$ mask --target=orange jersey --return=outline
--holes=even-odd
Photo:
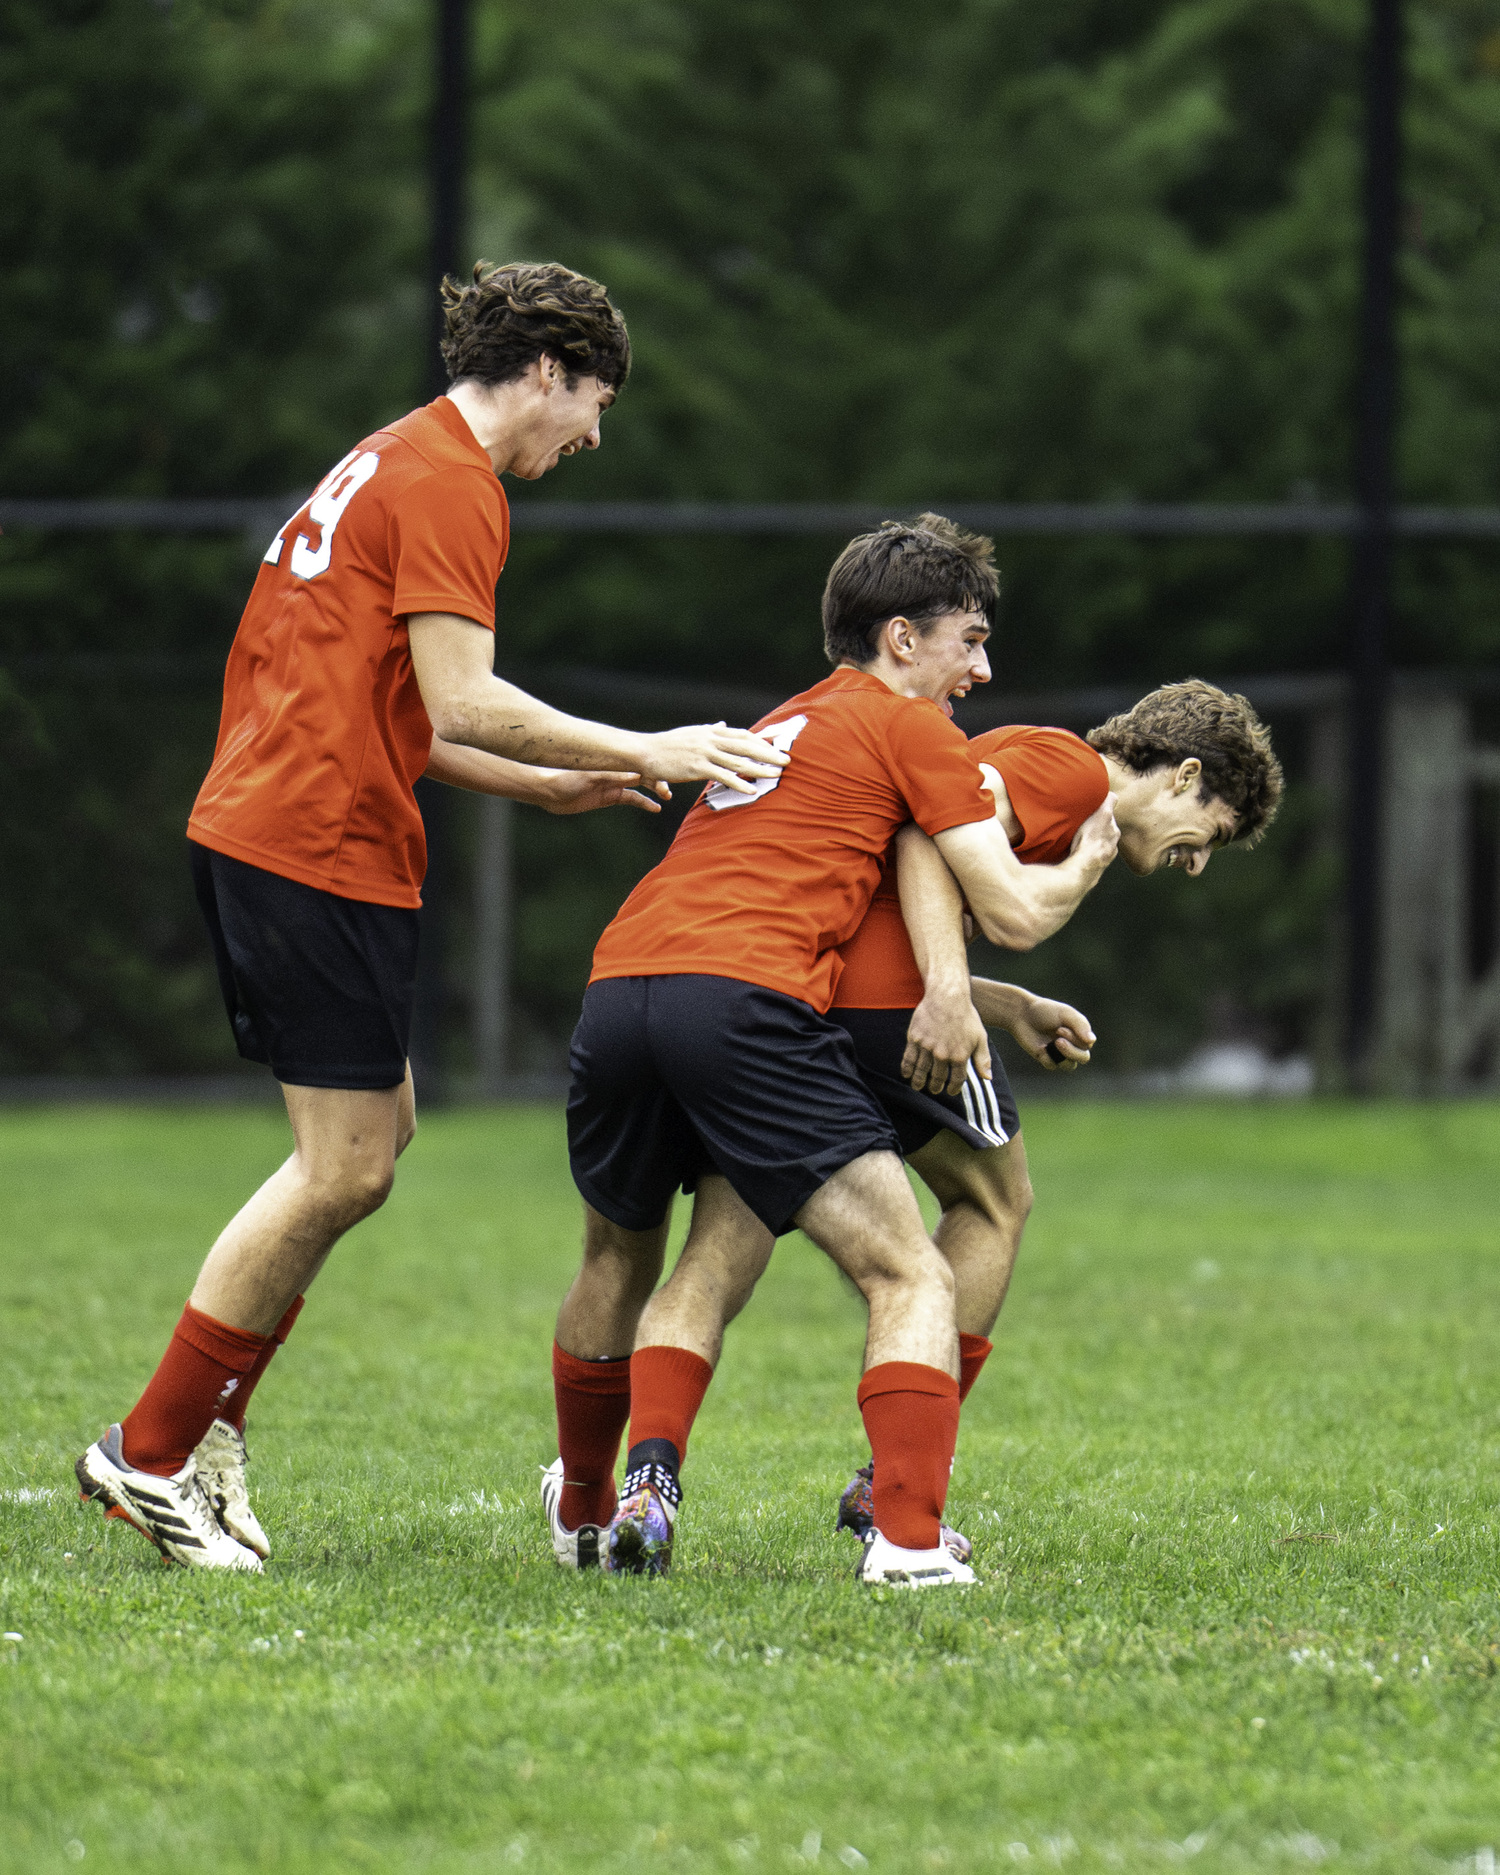
[[[1079,826],[1103,803],[1108,783],[1103,758],[1078,737],[1062,729],[1010,726],[983,733],[969,743],[975,758],[999,771],[1023,835],[1015,854],[1024,863],[1054,863],[1066,858]],[[922,1000],[924,988],[903,921],[893,864],[886,868],[862,925],[842,949],[844,967],[835,1001],[840,1007],[912,1009]]]
[[[267,550],[229,655],[216,754],[189,819],[189,838],[244,862],[349,899],[416,908],[426,865],[425,831],[412,788],[429,761],[432,731],[411,664],[406,616],[429,611],[460,615],[494,631],[495,586],[508,548],[509,509],[492,466],[456,406],[444,397],[373,434],[333,469]]]
[[[990,818],[994,809],[967,739],[933,702],[898,696],[876,677],[844,667],[754,725],[791,758],[777,779],[758,782],[751,797],[713,784],[686,817],[665,859],[636,887],[596,947],[591,981],[617,977],[695,974],[724,976],[780,992],[827,1011],[841,967],[836,947],[851,935],[865,912],[896,828],[913,819],[931,833]]]

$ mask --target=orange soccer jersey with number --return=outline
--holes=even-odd
[[[752,797],[713,784],[689,811],[665,859],[639,883],[597,945],[591,980],[644,975],[715,974],[778,991],[827,1011],[841,968],[837,948],[857,927],[880,875],[882,859],[897,828],[912,819],[930,833],[992,817],[993,807],[968,740],[932,701],[900,697],[868,673],[843,667],[754,726],[791,757],[777,779],[757,783]]]
[[[425,611],[457,614],[494,631],[495,588],[508,548],[508,507],[492,466],[457,407],[446,396],[371,435],[337,465],[270,544],[228,658],[217,750],[188,822],[190,839],[241,861],[344,897],[398,907],[418,907],[426,862],[424,830],[412,787],[429,761],[432,731],[411,664],[406,618]]]
[[[1023,835],[1014,850],[1023,863],[1055,863],[1066,858],[1078,828],[1103,802],[1108,787],[1107,770],[1097,751],[1068,731],[1046,727],[1010,726],[983,733],[969,743],[975,759],[999,771]],[[885,869],[863,923],[842,949],[843,968],[835,1001],[839,1007],[912,1009],[923,999],[924,987],[903,921],[893,864]]]

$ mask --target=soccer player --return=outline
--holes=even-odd
[[[258,1571],[269,1546],[245,1492],[244,1418],[251,1396],[336,1240],[383,1202],[416,1123],[407,1057],[426,844],[412,785],[420,775],[569,812],[625,800],[644,807],[672,781],[711,780],[729,800],[773,780],[786,758],[751,733],[717,726],[638,735],[570,718],[495,676],[494,593],[508,545],[508,510],[498,474],[537,479],[564,457],[599,447],[601,419],[624,384],[631,360],[625,324],[601,286],[558,265],[477,267],[468,285],[445,281],[447,395],[370,435],[339,462],[268,547],[229,657],[217,751],[189,820],[190,860],[239,1052],[270,1067],[283,1087],[295,1149],[213,1244],[162,1360],[134,1409],[83,1454],[75,1468],[84,1494],[141,1529],[170,1561]]]
[[[990,676],[984,647],[998,584],[989,543],[929,514],[910,527],[891,523],[850,543],[831,570],[823,601],[825,646],[834,674],[773,712],[757,727],[790,761],[748,797],[712,786],[688,814],[665,860],[638,885],[600,941],[572,1051],[569,1139],[572,1171],[585,1201],[584,1263],[559,1313],[553,1356],[561,1455],[543,1479],[556,1556],[565,1564],[664,1574],[670,1559],[687,1428],[712,1372],[708,1360],[670,1348],[655,1350],[660,1412],[634,1424],[623,1499],[617,1505],[612,1468],[631,1403],[635,1326],[659,1276],[675,1190],[702,1181],[701,1208],[735,1197],[772,1237],[799,1225],[866,1297],[869,1321],[859,1402],[877,1460],[875,1532],[862,1560],[863,1579],[936,1586],[973,1580],[940,1543],[941,1513],[957,1430],[959,1369],[950,1270],[923,1227],[892,1126],[861,1078],[849,1035],[827,1016],[842,966],[836,950],[859,927],[894,833],[908,820],[925,829],[960,879],[979,924],[994,941],[1024,949],[1062,925],[1111,860],[1117,835],[1107,803],[1084,826],[1074,852],[1055,866],[1022,866],[1005,837],[967,741],[940,706]]]
[[[897,1132],[903,1152],[943,1207],[934,1238],[954,1276],[962,1405],[992,1350],[989,1336],[1006,1294],[1032,1195],[1017,1111],[1003,1068],[990,1060],[983,1024],[1006,1028],[1042,1066],[1072,1068],[1087,1060],[1095,1037],[1080,1012],[1017,987],[968,976],[961,891],[933,841],[912,826],[897,835],[897,865],[888,868],[857,933],[841,950],[844,967],[829,1015],[851,1035],[861,1070]],[[996,819],[1020,862],[1045,865],[1065,856],[1084,823],[1109,798],[1119,830],[1119,853],[1138,876],[1169,867],[1200,877],[1215,851],[1234,840],[1254,845],[1277,812],[1283,781],[1267,732],[1246,700],[1193,680],[1160,688],[1083,739],[1055,728],[1006,727],[972,741],[994,799]],[[748,1298],[771,1253],[773,1241],[727,1193],[715,1190],[671,1277],[643,1310],[632,1365],[632,1424],[654,1424],[659,1411],[656,1376],[671,1359],[716,1365],[725,1324]],[[865,1537],[874,1525],[872,1466],[866,1465],[840,1499],[839,1525]],[[944,1540],[961,1560],[969,1559],[968,1540],[944,1525]]]

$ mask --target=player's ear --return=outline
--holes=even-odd
[[[897,615],[886,622],[882,630],[888,646],[897,657],[909,656],[915,646],[917,634],[910,621],[903,615]]]
[[[1189,757],[1178,765],[1173,778],[1173,791],[1182,795],[1198,785],[1202,773],[1202,764],[1197,757]]]

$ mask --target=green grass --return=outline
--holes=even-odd
[[[5,1350],[0,1371],[0,1625],[25,1637],[0,1644],[0,1870],[41,1871],[77,1858],[109,1870],[837,1869],[1098,1868],[1483,1868],[1500,1838],[1500,1466],[1500,1111],[1492,1107],[1133,1107],[1037,1106],[1027,1130],[1040,1200],[995,1355],[966,1414],[949,1515],[974,1537],[984,1586],[965,1595],[858,1591],[850,1541],[830,1534],[833,1499],[862,1450],[854,1399],[862,1310],[812,1248],[790,1238],[730,1342],[693,1440],[678,1571],[668,1583],[563,1578],[551,1564],[535,1493],[536,1465],[553,1456],[546,1356],[553,1309],[573,1266],[578,1224],[556,1112],[462,1112],[427,1119],[387,1209],[342,1245],[252,1413],[253,1483],[278,1551],[264,1578],[231,1580],[163,1569],[139,1537],[76,1505],[70,1460],[138,1391],[213,1232],[285,1150],[284,1128],[264,1112],[14,1111],[0,1119]]]

